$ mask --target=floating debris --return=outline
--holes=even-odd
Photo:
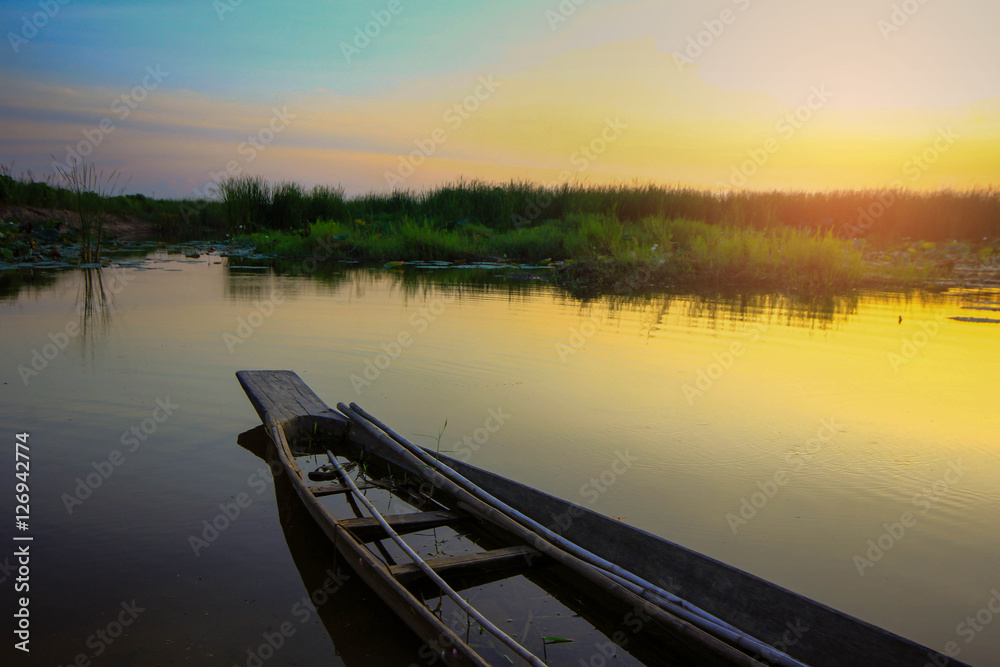
[[[1000,320],[996,319],[985,318],[969,317],[952,317],[948,319],[950,319],[961,322],[978,323],[991,323],[1000,324]]]
[[[505,264],[485,263],[474,263],[470,264],[453,265],[452,268],[459,269],[496,270],[514,268],[510,265]]]

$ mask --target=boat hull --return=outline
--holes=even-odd
[[[664,588],[679,584],[687,601],[806,664],[816,667],[869,664],[887,667],[922,667],[938,655],[921,645],[702,554],[579,505],[449,457],[435,454],[440,460],[487,493],[586,550]],[[359,545],[313,495],[295,461],[294,442],[302,437],[336,438],[356,456],[378,457],[417,476],[413,461],[396,453],[363,429],[353,428],[345,417],[325,405],[295,374],[287,371],[241,371],[237,375],[278,449],[282,464],[307,510],[356,571],[430,645],[449,645],[458,640],[363,545]],[[657,664],[749,664],[729,662],[710,652],[695,650],[679,662],[664,655],[686,646],[662,632],[664,656]],[[594,590],[593,599],[606,606],[606,614],[619,620],[639,610]],[[480,657],[459,652],[446,654],[446,664],[485,664]],[[554,569],[544,575],[560,578],[583,591],[587,585],[585,578]],[[952,660],[947,664],[962,667],[964,663]]]

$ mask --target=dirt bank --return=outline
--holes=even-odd
[[[79,230],[80,222],[78,214],[70,210],[41,208],[25,206],[0,206],[0,221],[35,224],[55,220],[60,222],[59,232]],[[153,239],[156,228],[155,223],[133,216],[107,215],[105,219],[104,231],[106,239],[115,239],[123,241],[140,241]]]

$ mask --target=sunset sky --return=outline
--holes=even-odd
[[[873,1],[731,0],[693,1],[600,0],[419,2],[404,0],[276,2],[272,0],[6,1],[0,7],[0,163],[44,178],[75,152],[102,168],[118,169],[130,180],[128,190],[168,197],[192,197],[224,174],[248,173],[306,184],[340,184],[351,194],[396,187],[418,189],[458,179],[655,183],[717,189],[831,189],[897,185],[919,189],[984,187],[1000,185],[1000,2],[982,0]]]

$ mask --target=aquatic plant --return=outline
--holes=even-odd
[[[112,170],[106,174],[103,169],[99,171],[93,163],[88,164],[84,161],[74,161],[68,166],[59,163],[53,158],[58,176],[73,195],[73,208],[79,217],[79,239],[81,246],[80,261],[86,264],[99,262],[103,243],[107,203],[109,199],[122,194],[125,185],[119,186],[120,174],[119,170]]]

